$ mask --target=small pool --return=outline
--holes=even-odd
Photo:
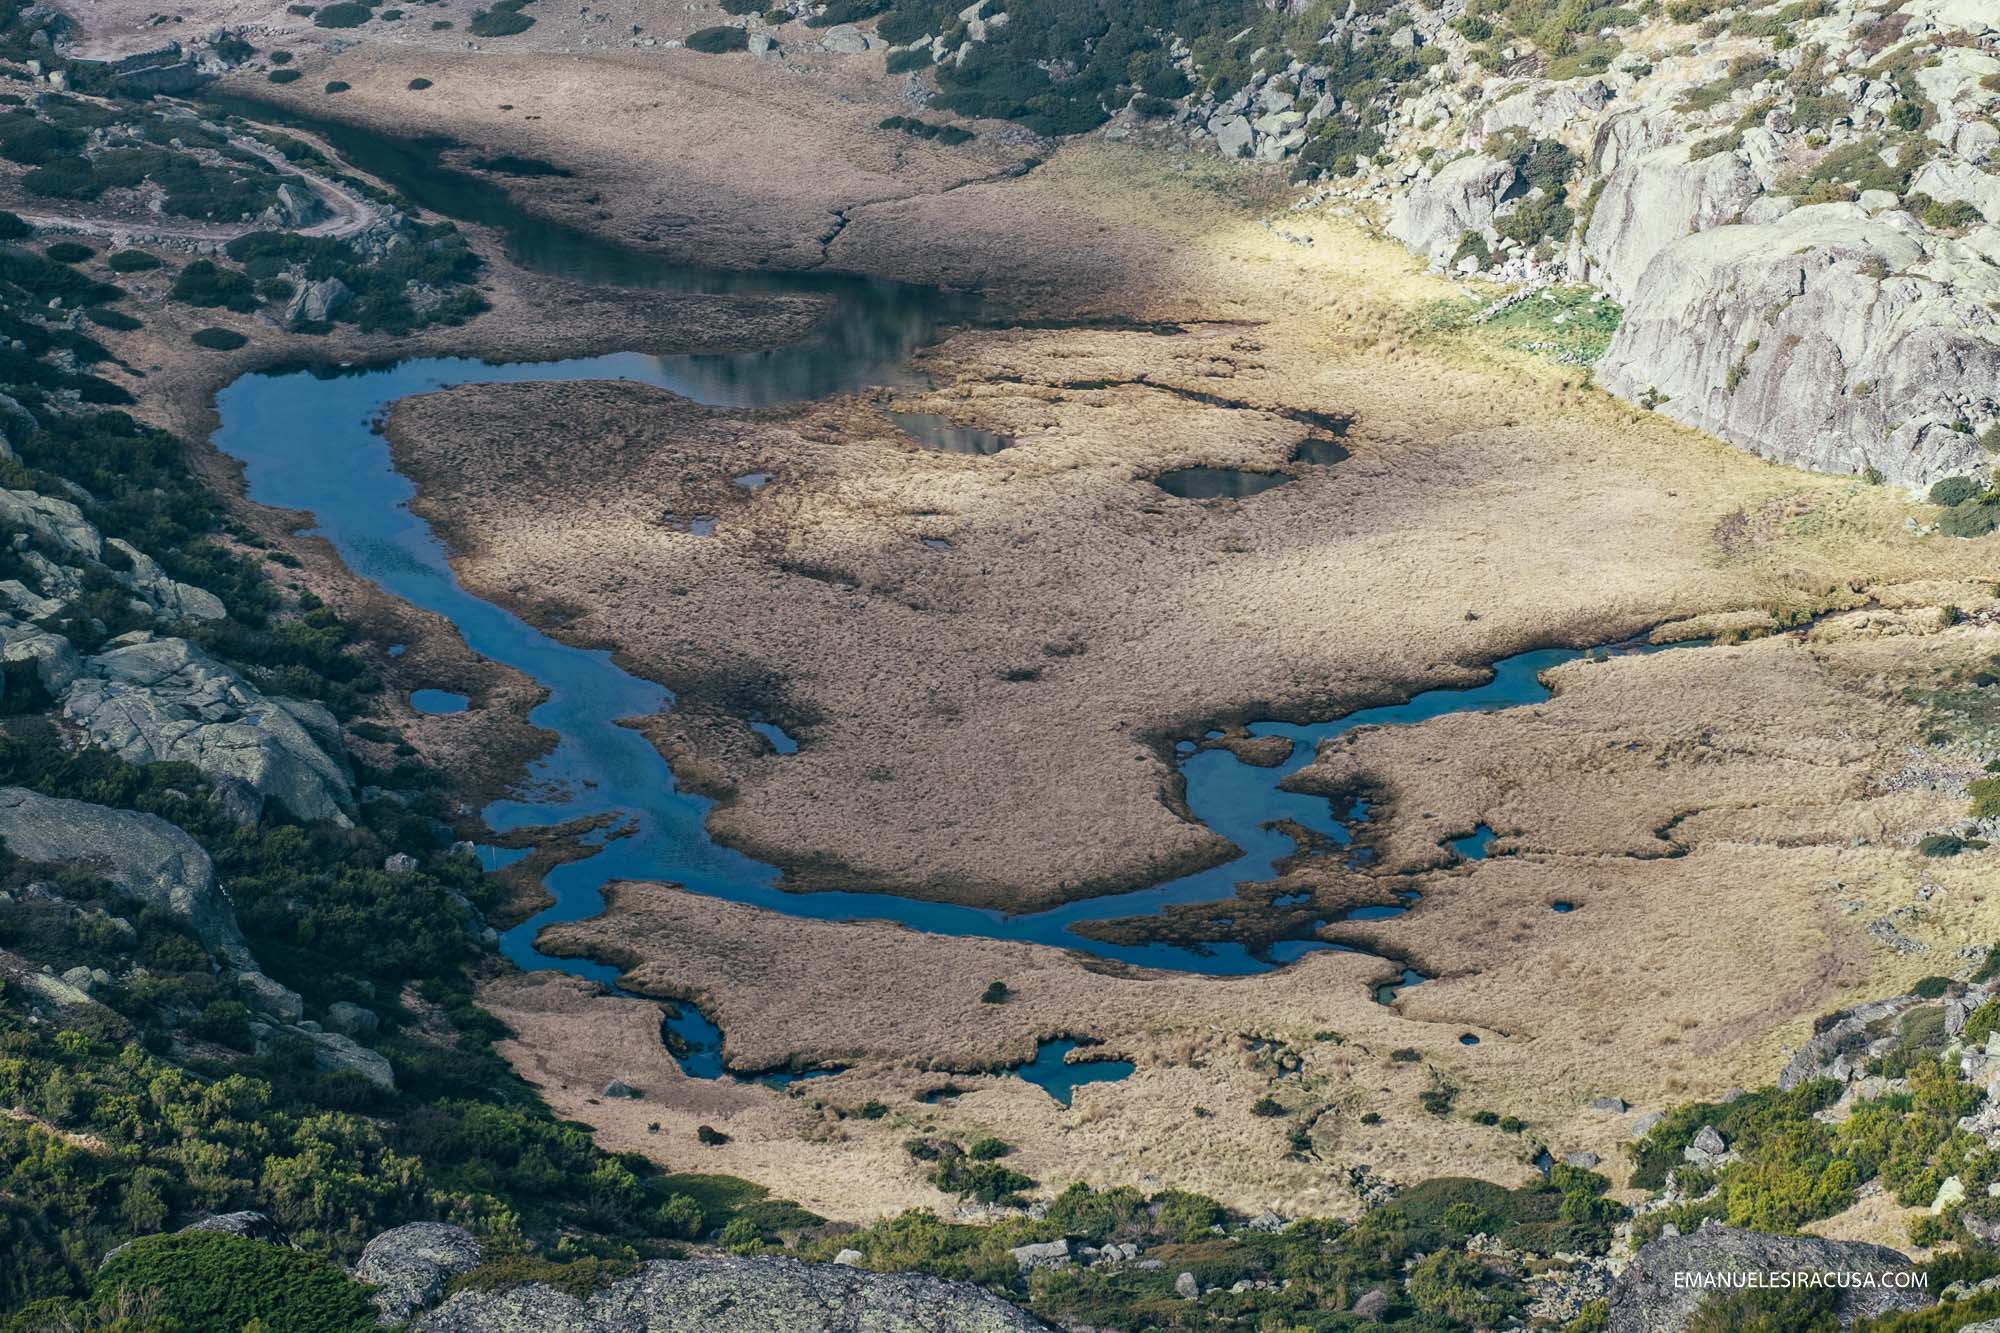
[[[1291,474],[1279,471],[1259,471],[1244,469],[1197,466],[1170,470],[1152,478],[1154,484],[1168,493],[1183,499],[1200,500],[1246,497],[1270,490],[1294,480]]]
[[[1296,448],[1291,457],[1294,462],[1323,466],[1336,464],[1351,457],[1350,451],[1331,438],[1314,437],[1304,441]]]
[[[970,455],[990,456],[1014,445],[1012,438],[976,428],[960,425],[939,414],[889,411],[889,415],[906,434],[920,442],[945,452]]]
[[[799,747],[797,741],[776,724],[762,720],[752,720],[747,724],[768,742],[778,754],[785,755],[796,753]]]
[[[1447,844],[1456,855],[1465,860],[1480,860],[1488,857],[1491,845],[1496,835],[1490,827],[1481,822],[1471,834],[1451,840]]]
[[[463,713],[469,706],[469,697],[463,694],[439,689],[426,688],[413,691],[409,696],[411,705],[417,712],[430,715],[441,715]]]
[[[1072,1063],[1065,1062],[1069,1053],[1083,1044],[1071,1038],[1040,1042],[1034,1060],[1014,1068],[1012,1072],[1040,1087],[1064,1107],[1071,1106],[1075,1087],[1091,1083],[1121,1081],[1135,1072],[1135,1065],[1130,1061],[1111,1059]]]
[[[1576,904],[1565,900],[1557,900],[1551,904],[1551,909],[1558,914],[1566,914],[1576,910]]]
[[[771,481],[771,474],[766,471],[752,471],[732,478],[735,485],[749,491],[756,491]]]

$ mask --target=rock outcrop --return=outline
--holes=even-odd
[[[1658,1238],[1641,1248],[1613,1285],[1610,1297],[1611,1333],[1681,1333],[1704,1298],[1730,1288],[1675,1278],[1683,1272],[1727,1281],[1726,1275],[1812,1273],[1874,1275],[1875,1285],[1840,1286],[1837,1311],[1844,1327],[1860,1317],[1925,1308],[1934,1300],[1927,1292],[1896,1284],[1913,1273],[1916,1267],[1907,1256],[1882,1246],[1804,1236],[1778,1236],[1712,1224],[1692,1233]]]
[[[68,600],[83,591],[79,574],[72,562],[104,563],[109,572],[133,591],[141,605],[163,620],[216,620],[226,615],[222,603],[210,592],[172,579],[147,555],[121,539],[106,540],[73,502],[25,490],[0,490],[0,533],[13,534],[17,549],[29,548],[24,561],[36,571],[42,599]],[[21,608],[31,593],[16,581],[11,581],[7,600]],[[30,609],[31,617],[43,614],[39,609]]]
[[[350,773],[316,738],[337,736],[337,726],[320,706],[266,698],[234,670],[187,641],[141,632],[114,640],[110,650],[87,660],[63,697],[63,710],[96,743],[134,764],[186,761],[210,777],[237,779],[264,798],[279,800],[298,818],[346,820],[342,807],[350,803]]]
[[[1901,212],[1870,216],[1859,204],[1839,203],[1796,209],[1770,224],[1721,227],[1674,241],[1652,259],[1638,283],[1598,374],[1607,390],[1652,403],[1669,416],[1777,460],[1822,471],[1853,474],[1873,470],[1886,480],[1922,488],[1945,476],[1982,473],[1987,462],[1977,434],[2000,420],[2000,282],[2000,269],[1955,240],[1928,234]]]
[[[0,837],[12,853],[28,861],[82,866],[147,905],[187,924],[204,946],[239,970],[256,971],[256,965],[238,928],[232,905],[217,882],[210,859],[200,846],[176,825],[152,815],[44,796],[21,787],[0,788]]]
[[[837,1265],[807,1265],[787,1258],[759,1257],[658,1261],[582,1300],[538,1284],[493,1292],[463,1291],[411,1325],[419,1333],[621,1333],[641,1329],[664,1333],[938,1333],[1026,1333],[1047,1328],[1015,1307],[977,1287],[913,1274],[878,1274]]]
[[[1515,166],[1505,160],[1475,154],[1450,162],[1428,179],[1415,182],[1403,195],[1386,230],[1390,235],[1439,264],[1449,259],[1468,231],[1492,239],[1494,212],[1516,182]]]
[[[372,1297],[384,1324],[400,1323],[441,1300],[449,1278],[478,1266],[483,1253],[477,1240],[464,1228],[438,1223],[411,1223],[377,1235],[366,1245],[354,1270],[354,1278],[377,1288]]]

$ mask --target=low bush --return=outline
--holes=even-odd
[[[209,327],[198,330],[190,335],[190,342],[199,347],[211,350],[224,351],[236,350],[246,345],[248,341],[247,336],[232,330],[216,327]]]
[[[90,246],[72,241],[58,241],[46,247],[43,253],[50,259],[59,263],[72,264],[86,261],[93,257],[96,252]]]
[[[1951,476],[1942,479],[1932,485],[1928,493],[1929,503],[1945,507],[1955,506],[1977,495],[1981,488],[1973,478],[1966,476]]]
[[[128,249],[112,252],[105,260],[106,266],[115,273],[131,273],[157,269],[163,265],[163,261],[156,256],[140,250]]]
[[[707,54],[718,54],[747,51],[748,35],[744,29],[726,25],[698,29],[686,38],[686,45],[688,49]]]
[[[348,29],[361,26],[373,16],[369,6],[349,0],[336,0],[336,2],[322,6],[313,15],[313,24],[319,28],[337,29]]]
[[[301,71],[293,68],[282,68],[269,72],[268,81],[274,84],[287,84],[299,81],[303,77]]]
[[[290,1333],[369,1333],[377,1327],[376,1312],[362,1288],[331,1261],[296,1250],[219,1232],[188,1232],[142,1237],[107,1262],[96,1274],[91,1290],[100,1299],[120,1292],[158,1292],[158,1319],[190,1329],[240,1329],[253,1324]]]

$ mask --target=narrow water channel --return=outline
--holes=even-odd
[[[1143,915],[1168,905],[1229,899],[1239,882],[1269,879],[1295,844],[1270,823],[1292,820],[1345,847],[1366,807],[1336,813],[1325,799],[1280,791],[1279,782],[1310,760],[1318,743],[1356,726],[1411,723],[1453,712],[1509,707],[1547,698],[1539,673],[1581,654],[1563,650],[1532,651],[1499,662],[1489,683],[1471,689],[1441,690],[1318,724],[1257,723],[1251,733],[1292,737],[1292,758],[1273,769],[1245,765],[1221,748],[1179,756],[1193,815],[1242,850],[1229,863],[1164,883],[1021,916],[881,894],[785,891],[774,868],[716,843],[704,828],[712,802],[681,790],[659,752],[619,720],[657,712],[673,702],[667,690],[619,670],[607,653],[566,646],[458,585],[438,538],[407,506],[414,493],[371,424],[400,398],[459,384],[599,379],[649,383],[706,404],[744,406],[784,403],[907,379],[909,354],[944,326],[981,317],[973,298],[843,276],[715,273],[656,261],[514,211],[499,186],[438,165],[438,142],[393,140],[345,125],[310,124],[351,160],[436,212],[497,227],[517,262],[563,277],[679,291],[803,292],[834,298],[831,316],[801,342],[739,355],[661,356],[627,353],[536,363],[490,364],[470,358],[416,358],[384,365],[245,374],[218,394],[215,446],[243,464],[250,499],[307,512],[350,567],[391,594],[453,622],[472,650],[530,676],[549,691],[531,720],[560,738],[515,798],[497,801],[482,813],[496,831],[548,825],[608,811],[631,831],[547,875],[553,905],[502,936],[501,950],[523,968],[555,968],[612,984],[616,969],[588,961],[550,958],[533,944],[545,925],[597,915],[604,883],[621,879],[672,881],[692,891],[802,918],[887,920],[929,932],[1048,944],[1143,966],[1217,975],[1257,973],[1337,943],[1289,940],[1259,957],[1232,941],[1200,946],[1111,944],[1074,933],[1081,922]],[[673,1027],[703,1065],[720,1074],[719,1034],[690,1006]],[[1406,968],[1377,992],[1384,1004],[1422,975]],[[237,104],[231,109],[281,122],[268,108]],[[782,754],[791,739],[772,727],[765,737]]]

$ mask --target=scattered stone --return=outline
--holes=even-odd
[[[1175,1280],[1175,1291],[1183,1300],[1194,1300],[1199,1298],[1200,1294],[1199,1284],[1191,1272],[1182,1271]]]
[[[1024,1245],[1010,1249],[1009,1253],[1016,1263],[1019,1270],[1024,1272],[1037,1268],[1066,1266],[1070,1261],[1068,1239],[1059,1238],[1048,1242]]]
[[[605,1085],[600,1094],[603,1098],[614,1099],[637,1099],[641,1097],[642,1093],[621,1079],[614,1078]]]

